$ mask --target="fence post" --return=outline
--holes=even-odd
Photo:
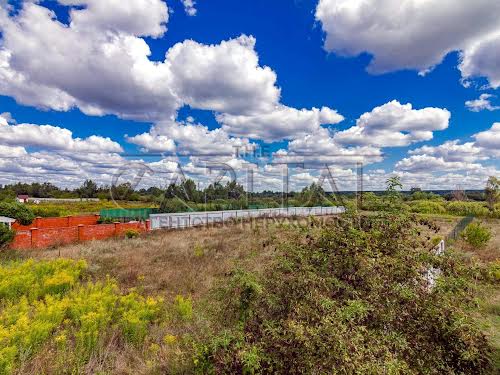
[[[118,236],[119,235],[119,231],[121,223],[119,222],[115,222],[114,225],[114,236]]]
[[[151,221],[150,219],[146,219],[145,223],[146,227],[146,231],[151,231]]]
[[[38,239],[38,228],[32,228],[30,229],[31,241],[31,247],[33,248],[37,247]]]
[[[77,239],[79,242],[82,241],[83,235],[82,231],[83,233],[84,226],[83,224],[79,224],[78,227],[77,235]]]

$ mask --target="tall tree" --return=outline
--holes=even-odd
[[[500,181],[497,177],[491,176],[490,176],[487,182],[485,190],[485,195],[488,206],[491,212],[495,209],[495,205],[498,201],[500,193]]]
[[[81,198],[95,198],[97,194],[98,190],[98,187],[96,183],[89,179],[87,179],[78,190],[78,193]]]

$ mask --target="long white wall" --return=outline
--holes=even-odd
[[[197,212],[154,214],[150,214],[151,226],[152,230],[164,228],[171,229],[177,229],[205,225],[215,223],[221,223],[229,220],[268,217],[314,216],[339,214],[345,212],[345,207],[292,207],[290,208],[281,208],[259,209],[237,210]]]

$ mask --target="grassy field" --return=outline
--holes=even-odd
[[[91,214],[98,214],[101,209],[107,209],[122,208],[126,209],[131,208],[143,208],[156,207],[152,204],[147,202],[125,201],[119,201],[115,202],[111,201],[87,202],[81,201],[83,202],[63,202],[59,203],[51,202],[43,202],[39,204],[30,203],[26,205],[33,210],[36,216],[48,217],[67,216],[74,215],[72,216]]]
[[[19,374],[64,373],[64,368],[77,368],[80,373],[118,373],[123,374],[194,373],[193,355],[196,342],[205,342],[224,329],[224,321],[212,318],[219,307],[215,301],[214,290],[231,282],[236,270],[259,274],[263,273],[276,255],[277,249],[275,245],[286,240],[288,235],[287,228],[277,224],[265,225],[262,221],[260,225],[241,224],[219,228],[194,228],[181,231],[158,231],[136,239],[114,239],[70,245],[54,249],[40,250],[11,255],[43,261],[54,261],[60,258],[78,261],[83,259],[87,265],[84,271],[84,283],[100,283],[113,279],[118,290],[114,298],[120,301],[132,292],[142,296],[149,296],[156,301],[164,301],[167,307],[162,316],[151,320],[153,327],[141,342],[135,343],[127,339],[123,332],[114,331],[107,334],[103,343],[98,344],[98,350],[93,352],[85,363],[78,364],[74,358],[67,363],[60,357],[65,354],[53,342],[44,344],[32,355],[27,355],[15,371]],[[500,370],[500,288],[489,285],[480,288],[477,297],[479,308],[477,318],[496,351],[496,360]],[[473,250],[460,240],[452,246],[466,256],[487,264],[500,259],[500,220],[488,220],[487,225],[492,229],[494,236],[485,249]],[[431,241],[434,237],[444,237],[454,226],[459,219],[451,217],[435,217],[434,221],[440,226],[439,232],[432,230],[421,233],[425,240]],[[122,321],[129,313],[119,312],[116,319]],[[75,353],[77,341],[66,345]],[[67,332],[79,325],[69,321]],[[133,304],[143,309],[141,297]],[[62,337],[63,333],[58,330],[54,337]]]

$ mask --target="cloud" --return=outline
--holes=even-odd
[[[462,171],[478,169],[482,167],[481,164],[456,161],[447,161],[442,157],[438,157],[427,155],[415,155],[408,158],[404,158],[395,165],[396,170],[399,170],[409,172],[418,172],[431,171],[435,172],[454,171]]]
[[[57,0],[61,5],[84,7],[85,8],[71,8],[70,12],[71,24],[73,28],[82,30],[87,29],[92,29],[100,31],[111,31],[139,36],[144,36],[161,37],[166,30],[166,24],[168,20],[168,10],[167,5],[164,1],[158,0],[108,0],[104,1],[100,0]]]
[[[187,14],[190,16],[195,16],[197,12],[197,9],[195,8],[196,2],[193,0],[182,0],[183,5],[186,13]]]
[[[143,0],[102,2],[89,0],[70,2],[88,5],[83,9],[74,9],[70,11],[71,20],[68,26],[58,22],[54,13],[48,9],[33,2],[25,2],[18,15],[10,17],[5,9],[0,9],[0,30],[2,35],[0,51],[0,93],[12,96],[20,103],[60,111],[66,111],[76,106],[89,115],[116,114],[124,118],[141,119],[154,119],[175,114],[179,101],[169,88],[170,74],[167,64],[154,62],[148,59],[151,52],[147,43],[136,35],[160,36],[164,30],[164,24],[168,18],[167,8],[162,0]]]
[[[454,51],[461,51],[462,57],[461,69],[463,77],[486,76],[494,88],[500,86],[498,60],[498,35],[494,37],[500,30],[500,2],[493,0],[463,1],[458,3],[454,0],[402,0],[320,0],[316,9],[316,19],[321,23],[326,36],[324,47],[327,51],[344,56],[357,56],[366,51],[374,56],[368,68],[371,73],[383,73],[404,69],[414,69],[424,74],[440,63],[447,54]]]
[[[485,160],[489,158],[480,147],[476,146],[475,142],[469,142],[460,144],[458,140],[454,140],[452,141],[448,141],[438,146],[424,146],[408,152],[411,155],[425,155],[440,158],[448,162],[472,162],[480,160]]]
[[[500,27],[499,25],[496,35],[489,36],[484,39],[479,40],[464,49],[461,55],[461,61],[459,67],[463,78],[467,80],[477,77],[486,77],[488,80],[491,87],[496,89],[496,88],[500,87],[500,53]]]
[[[27,155],[27,153],[24,147],[18,146],[12,147],[10,146],[0,145],[0,158],[8,158],[19,157]]]
[[[177,154],[184,155],[229,156],[234,155],[243,150],[251,146],[251,144],[248,139],[244,138],[231,137],[224,130],[219,128],[211,130],[201,124],[166,121],[157,123],[150,131],[150,132],[131,137],[126,137],[128,142],[141,146],[144,151],[150,151],[164,152],[176,150]]]
[[[21,124],[13,125],[3,124],[0,120],[0,143],[11,146],[21,146],[26,147],[30,146],[37,147],[41,147],[46,149],[85,153],[119,152],[123,151],[120,145],[109,138],[93,135],[84,139],[78,138],[74,138],[70,130],[50,125]]]
[[[367,145],[378,147],[396,147],[407,146],[412,143],[429,140],[433,138],[433,131],[443,130],[448,127],[451,115],[449,111],[445,109],[429,107],[418,110],[413,108],[411,104],[402,105],[395,100],[375,108],[370,112],[365,113],[357,120],[356,125],[344,131],[341,131],[335,134],[334,140],[340,144]]]
[[[352,166],[358,163],[369,164],[382,161],[383,157],[381,150],[377,147],[367,146],[346,147],[336,142],[328,129],[322,128],[316,132],[296,139],[288,143],[288,150],[281,149],[273,154],[273,161],[279,163],[293,163],[306,164],[312,166],[336,165],[339,166]]]
[[[243,35],[235,39],[224,41],[217,45],[205,45],[189,40],[174,45],[167,53],[167,57],[172,75],[172,84],[177,95],[183,99],[184,103],[196,108],[210,110],[232,114],[251,114],[269,111],[278,103],[280,95],[280,89],[275,86],[277,77],[275,72],[268,67],[260,67],[255,49],[255,38]]]
[[[271,111],[279,102],[280,90],[276,85],[276,74],[271,68],[259,66],[259,58],[255,50],[255,38],[245,35],[213,45],[205,45],[189,40],[174,45],[168,50],[164,61],[152,61],[150,48],[142,36],[158,37],[164,34],[169,12],[165,3],[159,0],[108,1],[86,0],[67,0],[63,4],[80,6],[70,8],[70,23],[66,25],[59,22],[54,12],[34,2],[25,2],[18,15],[9,15],[7,8],[0,9],[0,94],[12,96],[20,103],[47,109],[66,111],[76,107],[90,115],[116,114],[122,118],[151,121],[174,119],[179,108],[186,104],[195,108],[240,115]]]
[[[157,135],[156,136],[149,133],[144,133],[131,137],[127,136],[125,137],[128,142],[136,145],[141,146],[141,151],[146,152],[174,152],[176,149],[175,142],[171,139],[165,136]]]
[[[489,130],[478,133],[473,136],[476,141],[476,145],[483,148],[489,152],[498,156],[500,156],[500,123],[498,122],[493,124]]]
[[[490,100],[489,99],[494,97],[494,95],[488,94],[481,94],[479,98],[479,99],[467,101],[465,103],[466,107],[471,111],[475,112],[479,112],[483,110],[494,111],[500,109],[500,106],[494,106],[492,105]]]
[[[278,105],[271,112],[265,112],[253,115],[240,115],[220,114],[216,116],[218,122],[222,124],[222,128],[227,132],[233,135],[265,140],[268,141],[278,141],[284,139],[291,139],[309,134],[318,130],[321,124],[336,124],[344,120],[344,117],[334,110],[326,107],[320,109],[314,108],[310,110],[304,109],[300,110],[282,105]]]

